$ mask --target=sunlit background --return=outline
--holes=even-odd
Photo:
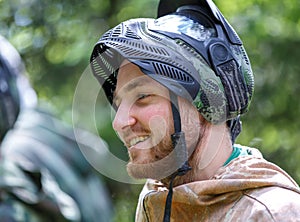
[[[300,107],[299,103],[300,87],[300,0],[214,0],[220,9],[241,37],[251,61],[255,77],[255,94],[248,114],[243,117],[243,132],[238,138],[238,143],[259,148],[266,158],[274,162],[283,168],[300,183],[300,149],[298,141],[300,137]],[[49,107],[66,122],[72,123],[72,105],[75,89],[80,77],[89,64],[89,57],[92,49],[98,38],[108,29],[127,19],[137,17],[155,17],[158,0],[89,0],[85,1],[73,0],[60,1],[56,0],[0,0],[0,34],[6,37],[17,48],[25,62],[30,80],[43,104]],[[115,221],[133,221],[136,203],[141,186],[121,183],[110,179],[99,174],[108,185],[115,207]],[[99,130],[103,132],[102,136],[108,143],[112,152],[126,161],[126,152],[110,127],[110,118],[96,117]]]

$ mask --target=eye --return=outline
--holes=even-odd
[[[143,94],[138,94],[137,98],[136,103],[140,105],[145,105],[151,103],[152,94],[148,94],[142,93]]]
[[[152,95],[148,94],[139,94],[138,96],[138,100],[142,100]]]

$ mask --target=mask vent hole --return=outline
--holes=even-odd
[[[176,68],[159,63],[153,63],[154,68],[156,73],[170,78],[178,81],[187,82],[193,82],[193,79],[185,73],[180,70]]]

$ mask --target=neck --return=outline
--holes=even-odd
[[[229,132],[226,124],[218,125],[213,125],[208,123],[203,133],[203,136],[199,140],[194,151],[189,159],[189,164],[192,169],[186,174],[182,176],[178,176],[175,178],[173,183],[174,187],[179,185],[196,181],[206,180],[212,177],[219,168],[222,167],[226,160],[228,159],[232,152],[232,145]],[[162,182],[168,185],[170,181],[170,177],[162,181]]]

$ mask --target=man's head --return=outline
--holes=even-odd
[[[251,68],[248,58],[240,40],[234,31],[217,9],[212,7],[210,2],[202,7],[192,5],[181,7],[175,12],[156,19],[134,19],[122,23],[106,33],[100,39],[93,50],[91,61],[93,71],[103,88],[109,101],[113,104],[120,79],[119,75],[121,70],[120,65],[126,60],[139,67],[140,71],[152,81],[164,87],[165,91],[168,92],[169,105],[174,102],[170,97],[175,94],[179,100],[184,101],[200,113],[200,118],[191,119],[197,121],[201,118],[212,124],[220,124],[238,122],[239,115],[245,113],[248,109],[253,91],[253,77]],[[231,130],[233,141],[240,131]],[[166,123],[170,121],[178,122],[175,117],[174,120],[166,119]],[[144,140],[145,136],[139,139]]]
[[[28,81],[25,77],[25,69],[20,56],[16,49],[4,38],[0,35],[0,142],[6,133],[14,124],[21,108],[26,106],[30,106],[36,103],[36,96]]]
[[[174,134],[174,126],[173,122],[169,90],[158,82],[142,72],[138,66],[125,60],[122,64],[118,72],[117,81],[113,103],[116,110],[116,115],[113,121],[113,127],[128,149],[130,160],[127,168],[130,175],[136,178],[147,178],[147,177],[159,179],[164,176],[167,176],[172,165],[177,166],[175,170],[180,167],[173,157],[167,157],[173,150],[173,145],[170,135]],[[182,128],[184,132],[188,132],[187,137],[187,146],[191,153],[200,140],[203,133],[204,125],[200,123],[205,121],[194,106],[184,98],[179,98],[179,109],[181,113]]]

